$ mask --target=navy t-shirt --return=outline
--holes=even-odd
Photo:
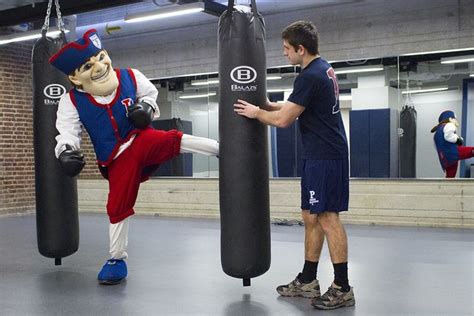
[[[306,108],[299,117],[299,126],[302,137],[303,148],[302,155],[302,159],[317,159],[321,160],[332,159],[346,159],[348,156],[348,149],[345,131],[339,107],[339,88],[334,70],[328,62],[321,58],[316,58],[305,67],[295,80],[293,91],[287,100]]]

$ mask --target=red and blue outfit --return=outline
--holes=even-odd
[[[109,179],[109,192],[107,204],[107,211],[111,223],[115,224],[134,214],[133,206],[136,200],[140,183],[148,179],[149,174],[158,167],[158,165],[179,155],[182,132],[174,130],[168,131],[155,130],[150,127],[142,130],[136,129],[129,121],[127,115],[127,107],[138,99],[145,100],[157,108],[156,102],[157,90],[139,71],[130,69],[115,70],[120,84],[114,93],[107,97],[94,96],[75,88],[61,98],[58,110],[57,128],[60,133],[57,137],[58,144],[56,150],[57,157],[62,152],[64,144],[68,144],[76,148],[80,148],[80,140],[81,124],[85,127],[91,139],[101,171]]]
[[[218,141],[185,134],[176,130],[166,131],[153,129],[149,126],[143,129],[136,129],[129,120],[127,113],[130,105],[136,102],[144,102],[153,108],[155,118],[159,117],[159,109],[156,101],[159,91],[142,73],[134,69],[114,70],[119,83],[109,95],[93,95],[77,87],[61,97],[57,112],[56,127],[59,133],[56,137],[57,144],[55,151],[57,159],[67,146],[76,151],[80,149],[82,126],[88,131],[96,154],[101,173],[109,182],[109,191],[107,205],[107,212],[110,220],[109,231],[111,259],[106,261],[98,275],[99,284],[118,284],[127,277],[127,268],[124,260],[128,257],[127,251],[128,239],[128,217],[134,213],[133,208],[137,197],[140,184],[162,163],[171,159],[183,152],[201,153],[208,155],[217,155],[219,151]],[[87,31],[78,41],[68,43],[56,54],[50,58],[50,63],[66,75],[70,75],[103,50],[102,43],[95,29]],[[107,67],[111,67],[110,61]]]
[[[120,147],[120,145],[128,141],[131,137],[139,132],[127,118],[127,107],[136,100],[136,83],[135,78],[131,69],[123,70],[115,70],[120,84],[114,98],[109,104],[99,104],[90,94],[74,89],[70,90],[69,94],[72,101],[78,112],[80,120],[88,132],[92,142],[99,164],[105,166],[111,162]]]
[[[444,111],[439,118],[439,124],[431,131],[434,132],[434,141],[440,163],[442,168],[445,172],[447,178],[454,178],[456,174],[459,160],[470,158],[474,156],[474,147],[462,146],[459,141],[460,137],[456,133],[456,125],[450,121],[450,118],[455,119],[455,114],[451,111]]]

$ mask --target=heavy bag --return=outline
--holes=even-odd
[[[60,97],[69,90],[71,86],[66,76],[48,63],[49,58],[60,49],[64,41],[60,39],[56,40],[44,36],[35,43],[32,54],[33,72],[33,108],[36,201],[37,240],[39,252],[44,256],[56,259],[55,264],[61,264],[61,259],[76,252],[79,245],[78,205],[76,180],[64,174],[58,161],[55,156],[56,136],[58,132],[55,127],[57,111]]]
[[[265,31],[263,18],[257,11],[255,0],[252,0],[252,8],[245,6],[234,6],[234,1],[229,1],[227,10],[220,16],[218,36],[219,72],[219,129],[220,141],[219,174],[221,233],[221,263],[224,272],[230,276],[243,279],[244,286],[250,285],[250,279],[266,272],[270,265],[270,227],[269,204],[269,176],[267,140],[267,127],[258,121],[240,116],[234,112],[233,104],[240,98],[256,105],[264,105],[266,101],[266,76]]]
[[[416,127],[417,113],[414,107],[408,106],[404,106],[400,114],[400,126],[401,130],[400,141],[400,177],[405,178],[416,178]]]

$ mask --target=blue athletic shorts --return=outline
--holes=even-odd
[[[349,194],[349,168],[347,159],[340,160],[303,160],[301,183],[301,210],[310,210],[310,213],[318,213],[326,211],[339,212],[348,210]]]

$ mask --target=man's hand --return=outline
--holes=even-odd
[[[131,105],[128,108],[128,112],[127,114],[130,121],[136,128],[141,129],[145,128],[150,125],[154,115],[154,110],[152,106],[145,102],[141,101]]]
[[[238,102],[234,104],[234,111],[238,114],[246,117],[251,119],[255,119],[260,109],[259,107],[252,104],[243,100],[238,99],[237,101]]]
[[[71,177],[77,176],[81,171],[85,165],[84,157],[82,153],[78,150],[74,150],[68,145],[66,145],[66,149],[61,153],[58,159],[63,170],[65,174]]]

